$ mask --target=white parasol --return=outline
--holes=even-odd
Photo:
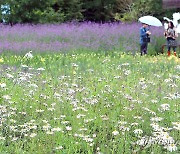
[[[159,27],[163,25],[162,24],[160,20],[155,17],[151,16],[144,16],[140,18],[139,17],[139,21],[142,23],[144,23],[151,26],[155,26]]]

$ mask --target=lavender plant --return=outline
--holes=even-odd
[[[16,25],[12,27],[6,26],[1,25],[0,42],[0,51],[5,52],[9,51],[17,53],[26,52],[31,50],[35,52],[66,52],[74,50],[104,51],[108,52],[111,51],[116,51],[134,53],[139,52],[139,29],[141,25],[137,23],[130,24],[120,23],[112,23],[100,24],[88,22],[84,23],[71,23],[56,25]],[[165,38],[163,36],[163,28],[159,28],[151,27],[152,35],[152,41],[149,49],[149,53],[155,53],[160,52],[162,44],[166,43],[165,42]]]

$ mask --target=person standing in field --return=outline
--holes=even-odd
[[[176,55],[176,50],[177,44],[176,39],[178,36],[178,34],[175,27],[174,26],[173,22],[171,20],[168,24],[168,28],[167,29],[164,33],[165,38],[166,36],[167,42],[168,52],[167,53],[169,57],[171,53],[171,48],[173,48],[174,54],[175,57]]]
[[[144,23],[143,23],[141,28],[140,29],[140,44],[141,56],[144,55],[148,54],[147,53],[147,50],[148,44],[150,41],[150,37],[148,37],[152,34],[151,33],[149,30],[149,25],[148,25]]]

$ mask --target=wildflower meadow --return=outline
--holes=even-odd
[[[104,25],[88,23],[76,25],[71,24],[53,25],[37,25],[33,26],[27,25],[17,25],[13,27],[2,26],[3,31],[0,34],[0,142],[0,153],[5,154],[13,153],[22,154],[66,154],[79,153],[90,154],[94,153],[101,154],[144,154],[148,153],[160,154],[169,153],[176,154],[180,152],[179,144],[180,132],[179,110],[180,94],[180,58],[173,56],[167,57],[166,54],[140,56],[139,51],[139,24],[104,24]],[[155,45],[165,42],[162,35],[163,29],[152,27],[153,39],[148,51],[152,53],[156,51]]]

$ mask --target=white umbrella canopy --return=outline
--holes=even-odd
[[[173,22],[174,26],[175,26],[178,33],[180,33],[180,25],[178,21],[180,20],[180,12],[176,13],[173,13],[173,20],[170,19],[166,17],[163,18],[164,20],[170,22],[170,21]],[[164,23],[164,28],[167,29],[168,27],[168,23]]]
[[[148,25],[153,26],[159,27],[163,25],[162,24],[160,20],[155,17],[151,16],[144,16],[140,18],[139,17],[139,21],[142,23],[144,23]]]

